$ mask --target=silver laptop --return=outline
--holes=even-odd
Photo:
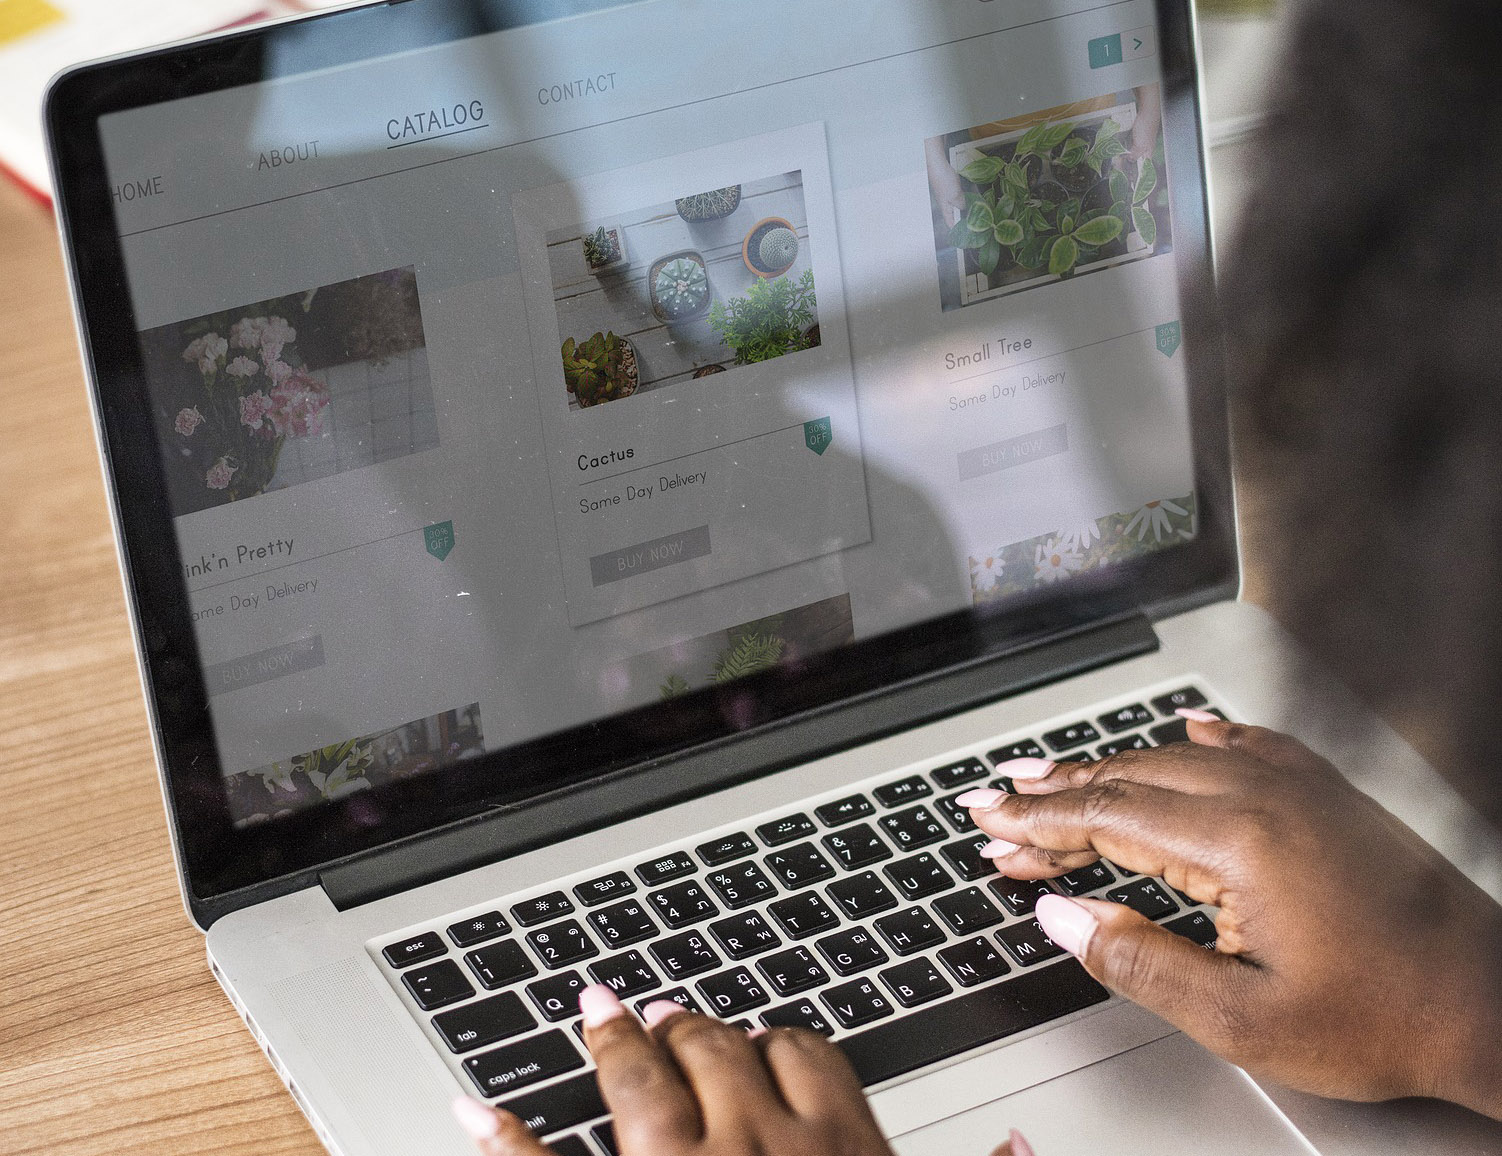
[[[1275,714],[1264,674],[1282,646],[1265,617],[1235,602],[1238,569],[1220,355],[1184,309],[1210,280],[1208,210],[1191,8],[1187,0],[523,1],[415,0],[354,8],[77,68],[54,82],[47,108],[61,217],[183,892],[217,977],[330,1152],[466,1153],[447,1103],[464,1091],[515,1111],[567,1156],[610,1156],[616,1145],[579,1032],[578,991],[609,982],[633,1008],[663,997],[746,1026],[799,1024],[830,1035],[855,1064],[899,1153],[986,1153],[1015,1126],[1043,1153],[1312,1152],[1257,1086],[1150,1015],[1113,997],[1043,935],[1032,906],[1049,889],[1118,900],[1211,947],[1215,913],[1112,862],[1039,886],[997,877],[957,796],[1021,755],[1085,759],[1184,739],[1180,705],[1263,719]]]

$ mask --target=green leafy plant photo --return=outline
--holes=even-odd
[[[716,302],[709,313],[710,326],[736,354],[737,364],[746,365],[770,360],[811,347],[813,343],[807,331],[816,319],[817,300],[812,269],[807,271],[797,280],[787,277],[758,281],[751,285],[744,297],[736,297],[725,303]]]

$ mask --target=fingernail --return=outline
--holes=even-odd
[[[466,1134],[476,1141],[482,1141],[494,1138],[499,1132],[500,1122],[494,1111],[484,1103],[467,1096],[458,1096],[451,1103],[452,1113]]]
[[[1011,1156],[1037,1156],[1027,1140],[1019,1131],[1012,1129],[1009,1134],[1011,1150]]]
[[[1059,947],[1075,956],[1082,956],[1085,952],[1090,938],[1099,926],[1095,917],[1088,909],[1065,897],[1054,895],[1045,895],[1038,899],[1034,913],[1048,938]]]
[[[624,1014],[625,1008],[613,990],[607,984],[595,984],[587,987],[580,993],[579,1004],[585,1026],[589,1028],[596,1028]]]
[[[1179,708],[1175,713],[1186,720],[1204,723],[1212,723],[1223,721],[1216,715],[1207,711],[1191,708]]]
[[[1019,850],[1019,845],[1000,839],[993,839],[980,849],[979,854],[981,858],[995,859],[1007,856]]]
[[[747,1034],[748,1038],[754,1039],[767,1034],[768,1030],[765,1026],[758,1026],[747,1029]]]
[[[681,1005],[671,1000],[658,1000],[646,1005],[642,1010],[642,1016],[648,1027],[654,1027],[658,1024],[676,1014],[686,1013],[687,1009]]]
[[[1024,758],[1009,761],[997,767],[998,772],[1014,780],[1032,781],[1046,777],[1055,769],[1056,764],[1050,760],[1035,758]]]
[[[957,797],[954,802],[961,807],[979,809],[990,808],[1006,796],[1004,792],[993,789],[982,788],[969,791]]]

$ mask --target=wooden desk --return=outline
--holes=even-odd
[[[7,963],[0,991],[0,1150],[8,1154],[177,1153],[317,1154],[323,1150],[209,973],[201,939],[180,905],[52,214],[0,179],[0,542],[0,927],[0,955]]]

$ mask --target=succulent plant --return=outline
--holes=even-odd
[[[675,204],[679,215],[690,223],[716,220],[729,216],[739,207],[742,197],[741,186],[735,185],[678,199]]]
[[[567,388],[581,407],[590,407],[629,396],[635,392],[638,376],[635,355],[629,342],[614,333],[597,333],[581,344],[570,338],[563,343],[562,356]]]
[[[612,262],[620,255],[618,247],[610,231],[605,226],[601,226],[592,233],[585,235],[582,240],[583,251],[587,262],[592,269],[597,269]]]
[[[682,317],[701,309],[708,300],[710,290],[706,271],[701,261],[685,256],[669,261],[659,269],[653,284],[653,292],[661,308],[673,317]]]
[[[779,227],[768,232],[761,241],[758,254],[761,265],[767,270],[778,271],[786,269],[793,264],[799,254],[799,242],[795,233],[788,228]]]

